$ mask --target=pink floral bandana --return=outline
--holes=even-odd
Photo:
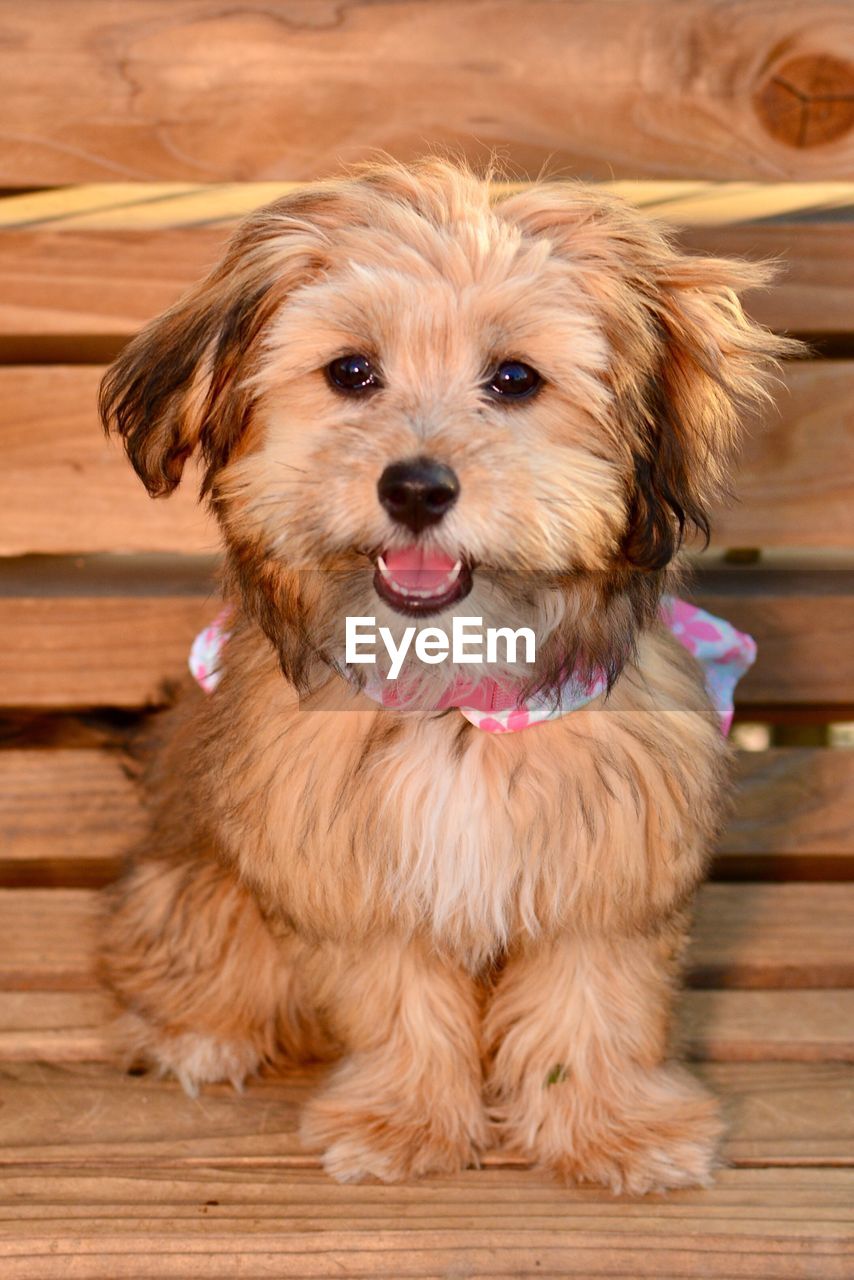
[[[684,647],[695,656],[703,668],[708,694],[720,717],[722,734],[727,735],[732,721],[734,689],[738,681],[755,661],[756,645],[752,637],[735,629],[732,625],[683,600],[666,596],[661,607],[661,619]],[[557,701],[554,696],[533,695],[520,703],[518,691],[487,676],[475,681],[459,680],[441,699],[434,710],[456,707],[474,726],[488,733],[514,732],[572,713],[607,691],[604,674],[587,683],[570,673],[561,687]],[[225,610],[195,638],[188,662],[193,675],[205,692],[212,693],[220,680],[222,652],[231,633],[225,628],[231,611]],[[370,677],[363,690],[367,696],[387,709],[399,708],[403,702],[395,682]]]

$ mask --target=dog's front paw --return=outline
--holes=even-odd
[[[530,1116],[520,1125],[510,1112],[500,1117],[500,1128],[507,1142],[569,1183],[592,1182],[606,1186],[616,1194],[638,1195],[667,1189],[709,1185],[717,1160],[717,1148],[723,1130],[718,1101],[691,1077],[677,1068],[661,1068],[641,1074],[626,1074],[621,1088],[600,1092],[589,1086],[581,1087],[569,1076],[546,1087],[535,1134],[531,1131]],[[520,1129],[527,1130],[528,1140],[519,1141]]]
[[[206,1034],[190,1032],[174,1035],[164,1033],[136,1014],[125,1014],[117,1023],[116,1034],[124,1049],[126,1059],[142,1061],[159,1069],[161,1074],[174,1076],[189,1096],[196,1097],[201,1085],[223,1081],[231,1083],[236,1090],[241,1091],[244,1080],[256,1070],[260,1063],[260,1054],[252,1042],[233,1039],[223,1039]]]
[[[449,1090],[440,1096],[419,1089],[414,1096],[392,1096],[374,1085],[375,1093],[350,1063],[345,1063],[328,1086],[309,1103],[302,1119],[301,1136],[308,1149],[320,1151],[325,1172],[340,1182],[357,1182],[371,1175],[385,1182],[394,1182],[435,1172],[452,1173],[478,1162],[478,1154],[488,1143],[488,1126],[479,1097],[470,1089]]]

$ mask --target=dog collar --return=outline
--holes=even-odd
[[[488,733],[514,732],[573,713],[607,691],[604,673],[586,682],[570,671],[560,686],[558,697],[536,694],[521,699],[518,689],[485,676],[476,682],[460,680],[442,696],[434,711],[457,708],[471,724]],[[703,670],[708,694],[720,718],[722,734],[727,735],[732,721],[735,685],[756,659],[755,640],[725,621],[683,600],[668,596],[661,602],[660,619],[682,645],[698,660]],[[231,609],[226,609],[195,638],[188,661],[193,676],[206,692],[213,693],[222,674],[222,654],[230,635],[227,626]],[[384,708],[394,710],[406,705],[395,682],[370,677],[361,691]]]

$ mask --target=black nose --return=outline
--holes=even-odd
[[[460,486],[456,475],[450,467],[427,458],[394,463],[386,467],[378,483],[379,500],[392,519],[403,524],[416,533],[439,521],[454,504],[459,496]]]

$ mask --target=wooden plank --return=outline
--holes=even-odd
[[[854,931],[854,885],[711,884],[701,887],[693,943],[687,959],[691,982],[700,987],[771,988],[776,986],[840,988],[854,985],[854,956],[850,944]],[[97,985],[92,961],[96,950],[100,904],[97,892],[83,889],[0,889],[0,990],[91,990]]]
[[[758,647],[758,661],[739,685],[737,697],[740,706],[781,702],[790,704],[837,703],[850,705],[854,700],[854,649],[849,640],[854,631],[854,583],[851,571],[820,570],[804,572],[747,568],[729,571],[705,571],[697,575],[695,596],[699,604],[755,637]]]
[[[46,885],[73,887],[102,884],[117,875],[123,849],[131,845],[144,826],[138,789],[128,774],[128,766],[115,751],[75,747],[0,751],[0,884],[6,887]],[[719,844],[716,867],[729,876],[737,874],[743,879],[844,879],[854,872],[854,753],[842,750],[786,748],[739,755],[740,780],[736,811]],[[744,905],[754,901],[739,887],[716,886],[713,893],[730,895],[714,917],[737,931],[750,931],[750,920],[743,917]],[[720,982],[718,941],[715,936],[706,955],[695,963]],[[798,914],[812,899],[793,889],[791,905]],[[788,941],[777,958],[778,970],[790,958]],[[834,889],[827,889],[828,906],[837,906],[841,900]],[[742,970],[738,983],[745,985],[748,977]],[[824,905],[817,913],[824,920]]]
[[[192,468],[180,490],[166,501],[152,501],[130,467],[121,446],[105,438],[97,417],[98,386],[103,370],[98,367],[0,367],[0,442],[8,460],[0,481],[0,554],[103,551],[183,551],[187,553],[212,552],[218,547],[218,532],[198,502],[199,477]]]
[[[742,753],[738,757],[738,795],[736,811],[720,842],[720,852],[733,855],[763,852],[789,855],[854,853],[854,752],[843,749],[791,748]]]
[[[0,353],[7,338],[75,338],[95,336],[116,346],[172,303],[216,261],[234,224],[219,226],[164,227],[156,231],[131,231],[121,226],[103,230],[66,230],[65,223],[36,230],[4,230],[0,236]],[[854,230],[850,222],[688,227],[678,238],[692,251],[758,259],[776,258],[781,264],[781,276],[773,288],[748,295],[749,310],[761,322],[792,332],[848,335],[854,327],[854,269],[851,265]],[[262,203],[263,195],[251,184],[252,200],[245,212]],[[0,225],[7,202],[0,200]]]
[[[61,991],[92,990],[97,987],[94,962],[97,945],[99,913],[102,908],[98,894],[90,890],[67,889],[42,889],[38,890],[0,890],[0,990],[36,990]]]
[[[218,533],[211,518],[197,504],[198,474],[191,470],[178,492],[167,500],[151,502],[116,443],[105,441],[97,420],[97,390],[102,370],[96,366],[0,366],[0,444],[5,462],[0,477],[0,554],[177,551],[187,553],[212,552],[218,545]],[[777,409],[749,433],[734,487],[740,501],[718,512],[714,520],[715,546],[854,549],[854,360],[813,362],[789,367]]]
[[[773,287],[747,295],[748,309],[754,318],[774,328],[781,328],[793,333],[821,335],[850,335],[854,327],[854,227],[849,221],[832,224],[792,221],[762,225],[694,226],[683,229],[678,239],[687,248],[697,252],[759,260],[774,259],[779,263],[779,275]],[[2,240],[0,236],[0,260],[2,264]]]
[[[0,184],[30,186],[120,178],[177,181],[311,178],[381,147],[407,159],[433,144],[451,145],[478,159],[496,144],[523,171],[536,172],[543,165],[596,176],[791,179],[849,178],[854,168],[848,106],[854,31],[845,0],[814,3],[806,28],[801,4],[787,0],[770,7],[758,0],[723,8],[709,0],[642,0],[603,7],[594,0],[565,5],[478,0],[432,5],[397,0],[302,3],[298,0],[225,11],[211,0],[140,0],[120,11],[84,0],[69,0],[58,23],[50,0],[10,8],[0,70],[4,86],[4,128],[0,144]],[[811,80],[829,83],[832,97],[802,92],[804,58]]]
[[[45,992],[19,991],[15,992],[0,992],[0,1061],[36,1061],[67,1062],[116,1061],[117,1050],[110,1036],[109,1024],[116,1011],[112,1001],[105,992]]]
[[[714,545],[723,547],[854,548],[854,361],[814,361],[789,367],[785,372],[785,386],[779,389],[776,407],[765,415],[762,422],[748,431],[732,488],[738,502],[713,514]]]
[[[492,1280],[540,1276],[667,1278],[846,1280],[853,1250],[849,1210],[852,1184],[850,1171],[730,1170],[722,1172],[713,1188],[634,1200],[588,1188],[568,1189],[530,1171],[472,1171],[411,1186],[336,1186],[312,1171],[283,1177],[217,1171],[202,1180],[147,1166],[119,1176],[78,1169],[50,1175],[42,1184],[25,1169],[9,1180],[0,1243],[4,1274],[14,1280],[36,1277],[160,1277],[260,1275],[300,1277],[487,1277]]]
[[[189,1099],[175,1082],[155,1075],[131,1076],[107,1064],[3,1062],[0,1066],[0,1086],[5,1105],[0,1123],[0,1171],[25,1163],[44,1167],[89,1162],[96,1169],[134,1168],[140,1161],[168,1162],[172,1168],[210,1167],[216,1164],[247,1168],[317,1167],[317,1157],[304,1152],[298,1137],[299,1111],[324,1076],[321,1068],[293,1070],[248,1083],[242,1095],[225,1085],[208,1085],[199,1099]],[[740,1165],[824,1164],[854,1167],[854,1068],[842,1063],[715,1062],[691,1068],[725,1099],[730,1124],[725,1157]],[[506,1155],[495,1150],[485,1160],[491,1165],[507,1163]]]
[[[145,207],[164,211],[163,229],[128,230],[122,209],[115,215],[117,226],[105,229],[68,230],[67,220],[49,221],[33,230],[3,230],[0,234],[0,357],[26,359],[51,346],[60,353],[53,360],[109,358],[144,323],[168,307],[215,262],[234,224],[230,218],[224,225],[174,227],[165,219],[171,204],[156,203]],[[692,251],[780,261],[780,276],[774,287],[747,295],[748,309],[756,318],[774,328],[799,333],[848,336],[854,329],[854,228],[851,222],[690,226],[678,238]],[[271,194],[249,183],[241,200],[241,212],[249,212]],[[636,192],[621,184],[625,194],[653,213],[657,208],[644,193],[649,184],[639,183]],[[720,199],[730,219],[735,219],[740,206],[725,186]],[[663,203],[660,214],[678,224],[685,213]],[[0,200],[0,227],[11,201]],[[205,209],[205,219],[216,214]]]
[[[0,651],[0,707],[152,706],[164,700],[164,681],[183,677],[192,637],[218,612],[209,562],[177,561],[154,572],[148,561],[117,558],[113,560],[74,561],[40,566],[37,574],[27,561],[0,563],[0,627],[5,639]],[[697,578],[697,601],[757,637],[760,658],[737,690],[740,707],[778,702],[806,705],[816,703],[851,705],[854,701],[854,649],[849,642],[854,629],[854,587],[851,570],[792,571],[739,569],[704,573]]]
[[[731,991],[694,991],[686,993],[680,1002],[679,1037],[689,1057],[712,1061],[752,1061],[763,1060],[821,1062],[854,1062],[854,989],[841,990]]]
[[[13,648],[0,650],[0,705],[45,707],[59,704],[80,707],[99,705],[126,707],[163,703],[167,681],[184,676],[191,640],[217,612],[217,603],[209,592],[195,596],[75,598],[0,598],[0,629],[12,642]]]
[[[700,1061],[854,1062],[854,989],[835,990],[685,991],[680,998],[675,1036],[683,1054]],[[111,1034],[110,1018],[116,1011],[108,997],[96,991],[0,991],[0,1062],[44,1060],[62,1064],[83,1061],[116,1062],[119,1049]]]
[[[769,988],[854,987],[854,884],[741,884],[711,883],[701,887],[687,966],[692,984],[698,987]]]
[[[118,874],[123,855],[145,828],[139,791],[128,774],[128,766],[115,751],[62,748],[41,750],[8,750],[0,752],[0,884],[12,886],[36,876],[41,884],[102,883]]]

